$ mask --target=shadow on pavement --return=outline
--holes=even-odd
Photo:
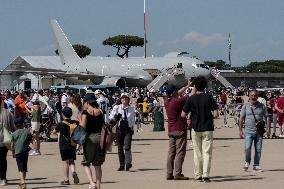
[[[256,175],[248,175],[240,176],[234,175],[236,176],[230,175],[228,176],[218,176],[210,177],[213,183],[214,182],[219,182],[234,181],[238,181],[253,180],[260,180],[265,178],[262,177],[253,177]]]
[[[274,172],[279,172],[284,171],[284,169],[273,169],[269,170],[264,170],[266,173],[267,171]]]
[[[131,170],[128,172],[141,172],[150,171],[154,171],[165,170],[162,168],[147,168],[143,169]]]
[[[166,138],[145,138],[141,139],[133,139],[133,141],[167,141],[170,139]],[[244,140],[239,138],[235,137],[237,138],[227,137],[229,138],[223,137],[225,138],[215,138],[212,140]],[[188,138],[187,140],[189,140]]]
[[[135,145],[139,145],[143,146],[152,145],[150,144],[132,144]]]
[[[38,184],[36,185],[47,184],[54,184],[59,182],[53,182],[51,181],[47,182],[49,181],[45,182],[31,182],[27,181],[26,183],[27,185],[31,185]],[[10,183],[9,181],[9,185],[17,185],[20,183]]]
[[[103,181],[102,184],[113,184],[118,183],[121,181]],[[84,183],[80,183],[77,185],[87,185],[90,183],[86,182],[82,182]]]
[[[43,180],[48,178],[41,177],[39,178],[30,178],[26,179],[27,181],[32,180]],[[9,183],[11,181],[19,181],[19,179],[8,179]]]
[[[130,152],[133,154],[141,154],[143,152],[137,151],[135,152]],[[106,154],[117,154],[117,151],[116,153],[114,152],[109,152]]]
[[[57,186],[49,186],[37,187],[31,188],[34,189],[38,189],[51,188],[65,188],[69,186],[65,186],[59,185]]]

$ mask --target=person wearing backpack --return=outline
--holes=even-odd
[[[73,131],[77,125],[75,120],[71,120],[72,113],[72,109],[68,107],[64,107],[62,111],[63,119],[62,123],[58,123],[55,129],[56,132],[59,133],[59,146],[61,158],[63,163],[64,171],[64,179],[65,180],[61,181],[61,185],[70,185],[69,178],[69,168],[71,168],[74,184],[78,184],[79,183],[79,179],[75,169],[76,151],[76,144],[71,141],[71,137],[70,137]]]
[[[13,134],[12,132],[11,142],[12,154],[16,161],[20,177],[20,182],[18,186],[19,189],[27,189],[26,182],[26,174],[28,170],[28,160],[30,148],[29,145],[32,141],[33,140],[33,136],[32,135],[28,129],[24,127],[24,120],[20,117],[15,119],[15,125],[17,129]]]

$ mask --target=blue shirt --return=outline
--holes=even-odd
[[[241,110],[240,115],[240,116],[244,118],[245,122],[245,133],[255,133],[256,131],[256,122],[252,112],[251,107],[253,108],[254,113],[257,120],[258,121],[264,120],[266,123],[267,110],[265,106],[261,103],[257,101],[253,107],[250,102],[245,104],[244,105]]]

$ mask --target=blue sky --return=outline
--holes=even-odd
[[[214,60],[222,59],[228,62],[228,34],[231,33],[232,49],[232,66],[239,66],[245,65],[252,61],[262,61],[272,59],[284,59],[284,0],[158,0],[147,0],[147,25],[148,55],[161,56],[173,51],[186,51],[202,60]],[[50,27],[49,19],[56,18],[72,44],[79,43],[89,46],[92,50],[92,56],[98,56],[115,55],[115,49],[111,47],[102,45],[102,41],[108,37],[120,34],[129,34],[143,37],[143,0],[25,0],[1,0],[0,11],[0,67],[2,68],[18,56],[54,55],[55,45],[54,38]],[[143,48],[133,48],[129,56],[143,56]]]

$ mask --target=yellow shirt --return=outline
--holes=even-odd
[[[142,106],[143,104],[143,109],[142,110],[143,112],[147,112],[148,108],[148,102],[143,102]]]

